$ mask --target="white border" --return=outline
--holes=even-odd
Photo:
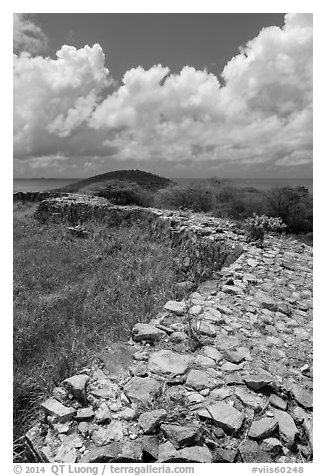
[[[152,2],[140,0],[121,0],[117,2],[100,1],[84,2],[58,0],[51,2],[15,0],[2,6],[1,49],[1,104],[5,106],[1,111],[1,136],[2,140],[1,161],[2,182],[1,191],[2,216],[4,225],[1,232],[1,264],[2,318],[5,323],[5,332],[1,332],[2,368],[1,376],[2,386],[1,398],[2,408],[2,443],[0,447],[2,451],[2,457],[9,471],[3,470],[3,474],[12,474],[12,398],[12,260],[12,78],[12,12],[37,13],[94,13],[98,12],[119,13],[180,13],[184,12],[199,13],[247,13],[310,12],[314,13],[314,189],[314,252],[317,257],[314,261],[314,369],[315,373],[314,388],[314,403],[315,407],[314,420],[315,427],[314,436],[315,448],[314,463],[305,467],[305,474],[323,474],[322,467],[324,447],[324,380],[323,349],[325,345],[324,320],[326,319],[323,296],[325,279],[324,257],[326,253],[324,242],[324,230],[326,201],[323,192],[325,177],[323,173],[325,156],[322,149],[325,141],[325,102],[324,91],[326,86],[325,69],[325,10],[322,2],[312,1],[285,1],[261,2],[249,0],[243,1],[229,0],[225,2],[202,0],[193,1],[161,0]],[[249,465],[223,465],[222,474],[250,474]],[[207,474],[215,474],[219,467],[211,465],[203,465],[201,470]]]

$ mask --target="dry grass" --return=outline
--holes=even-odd
[[[93,221],[85,223],[90,235],[84,239],[73,237],[62,223],[41,225],[33,218],[34,207],[17,203],[14,212],[14,429],[16,457],[18,461],[21,448],[19,439],[30,425],[36,413],[38,403],[50,392],[52,388],[84,366],[111,341],[115,342],[129,337],[132,326],[137,322],[146,322],[155,316],[165,302],[173,297],[172,290],[175,280],[173,265],[173,255],[169,244],[151,240],[147,231],[139,227],[106,228],[104,224]]]

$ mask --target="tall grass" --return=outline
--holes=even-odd
[[[157,313],[165,302],[173,296],[172,289],[176,279],[173,268],[173,255],[169,244],[151,240],[148,231],[137,226],[114,228],[106,228],[104,224],[90,221],[85,224],[90,234],[87,239],[74,238],[63,224],[40,224],[32,217],[33,207],[17,203],[14,213],[14,429],[16,460],[20,459],[21,437],[30,426],[37,409],[38,402],[48,394],[52,388],[90,362],[109,342],[129,338],[131,329],[136,322],[146,322]]]

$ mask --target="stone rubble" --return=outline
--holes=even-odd
[[[202,231],[205,239],[222,233],[228,240],[241,246],[243,252],[225,262],[225,266],[201,284],[182,301],[169,301],[162,312],[147,324],[139,323],[134,326],[131,340],[117,352],[111,351],[75,376],[65,380],[41,406],[40,421],[26,434],[26,446],[31,461],[40,462],[208,462],[300,463],[312,460],[312,367],[312,248],[287,237],[268,235],[262,248],[246,242],[244,235],[228,222],[203,216],[200,221],[196,214],[184,218],[171,212],[170,220],[190,221],[190,226]],[[122,360],[118,374],[113,370],[110,355],[118,360],[123,353],[127,357],[124,367]]]

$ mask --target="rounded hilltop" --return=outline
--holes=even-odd
[[[59,190],[63,192],[82,192],[86,193],[97,192],[97,193],[105,190],[107,186],[112,184],[112,182],[120,182],[132,184],[135,184],[149,191],[155,191],[164,188],[173,183],[170,179],[147,172],[136,169],[132,169],[128,170],[118,170],[90,177],[66,186]]]

